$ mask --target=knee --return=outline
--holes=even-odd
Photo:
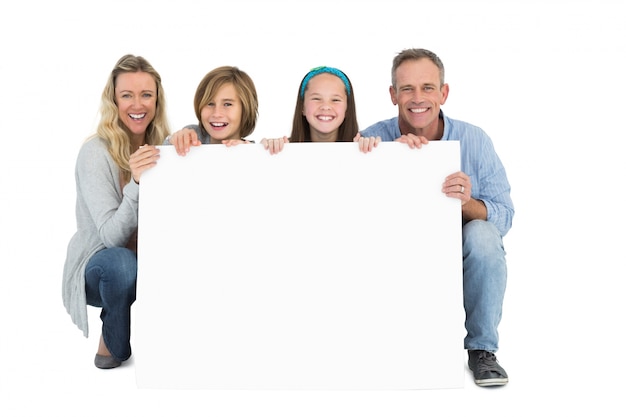
[[[111,268],[115,270],[114,274],[123,286],[130,287],[135,285],[137,276],[137,260],[136,253],[129,249],[120,247],[110,249],[112,257],[114,258],[114,262],[111,262]]]
[[[489,257],[494,257],[504,256],[504,248],[502,242],[502,237],[495,225],[483,220],[474,220],[467,223],[463,228],[463,250],[465,257],[471,254]]]

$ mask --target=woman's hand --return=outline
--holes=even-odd
[[[131,175],[135,183],[139,184],[142,173],[148,169],[156,165],[157,162],[160,157],[160,150],[151,144],[142,146],[130,156],[129,163],[131,171]]]

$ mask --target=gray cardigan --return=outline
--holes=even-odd
[[[63,271],[62,290],[63,303],[72,320],[83,332],[84,336],[88,337],[88,322],[85,285],[85,269],[88,261],[97,251],[110,247],[125,247],[130,237],[137,229],[139,186],[132,180],[122,189],[120,183],[120,170],[108,152],[106,142],[100,138],[93,138],[84,143],[79,152],[75,169],[76,191],[76,212],[77,230],[69,242]]]

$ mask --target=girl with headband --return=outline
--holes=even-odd
[[[380,138],[371,138],[371,140],[363,141],[359,133],[356,112],[354,94],[351,82],[341,70],[332,67],[323,66],[314,68],[307,73],[301,82],[298,92],[292,127],[291,136],[274,139],[264,139],[260,142],[273,154],[280,152],[286,143],[293,142],[359,142],[361,151],[368,152],[380,142]]]

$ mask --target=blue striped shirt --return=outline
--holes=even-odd
[[[444,131],[441,140],[460,140],[461,164],[461,170],[470,177],[472,188],[472,198],[483,201],[487,209],[487,220],[495,225],[503,236],[510,230],[514,213],[514,207],[510,195],[510,187],[504,167],[496,152],[490,137],[480,128],[465,122],[449,118],[440,111],[440,116],[444,121]],[[394,141],[402,136],[399,128],[398,117],[394,117],[374,124],[361,132],[362,136],[380,136],[383,141]]]

